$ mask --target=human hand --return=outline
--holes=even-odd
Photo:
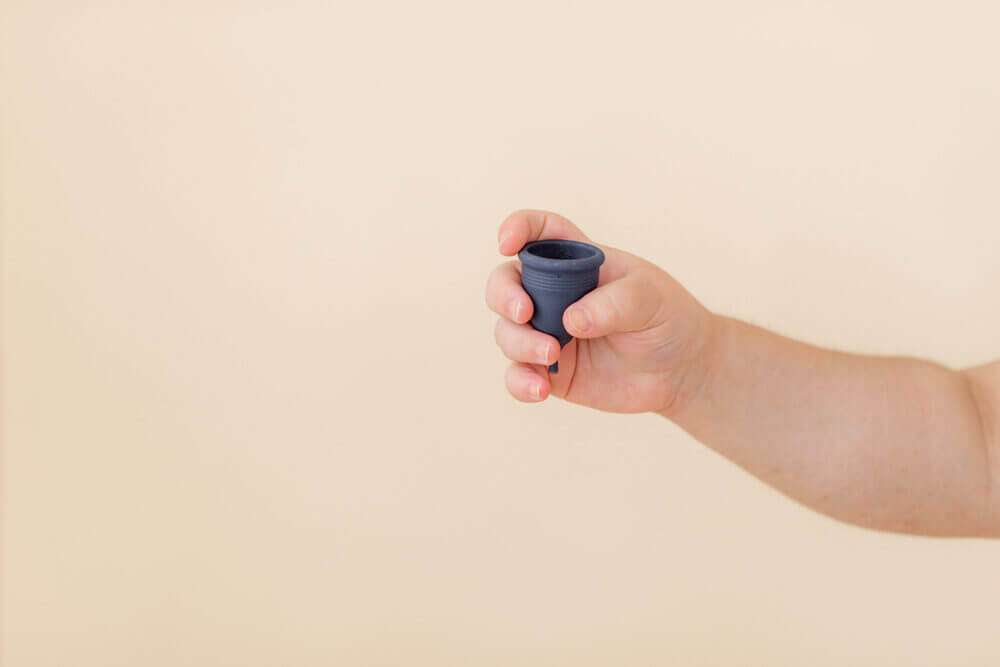
[[[598,287],[565,310],[562,323],[574,339],[561,350],[556,339],[529,326],[534,304],[521,285],[518,259],[499,265],[487,279],[486,304],[500,316],[494,333],[502,353],[513,361],[506,374],[506,388],[518,401],[539,402],[551,395],[601,410],[626,413],[653,411],[669,416],[697,393],[707,377],[714,316],[662,269],[629,253],[597,244],[606,254]],[[525,210],[513,213],[501,224],[498,236],[500,254],[514,257],[527,242],[544,239],[566,239],[594,243],[569,220],[552,212]],[[547,367],[558,360],[560,372],[549,375]]]

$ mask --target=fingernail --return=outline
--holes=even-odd
[[[536,399],[541,399],[542,392],[542,388],[540,382],[533,385],[531,392],[531,396]]]
[[[500,235],[500,236],[498,240],[498,248],[502,248],[503,245],[505,240],[509,237],[511,233],[510,231],[507,231]]]
[[[548,364],[549,362],[548,360],[550,356],[551,352],[551,344],[547,342],[539,345],[538,350],[538,355],[539,363]]]
[[[512,319],[516,322],[520,322],[520,313],[522,308],[522,304],[520,300],[515,300],[512,307]]]
[[[570,320],[575,330],[581,333],[586,333],[592,328],[593,323],[587,311],[582,307],[577,307],[571,308],[570,315]]]

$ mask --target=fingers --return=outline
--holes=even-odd
[[[543,239],[565,239],[589,242],[588,238],[569,220],[557,214],[545,211],[535,210],[521,210],[510,215],[500,226],[498,233],[499,250],[502,255],[511,256],[516,255],[527,242]]]
[[[531,318],[533,311],[533,304],[530,298],[521,285],[521,276],[516,262],[507,262],[497,267],[488,278],[486,290],[486,302],[489,308],[499,315],[514,322],[521,323],[527,322]]]
[[[525,402],[538,402],[547,398],[551,391],[551,385],[547,376],[542,367],[536,367],[522,363],[514,363],[508,369],[505,376],[505,381],[508,392],[517,400]]]
[[[538,364],[547,366],[557,361],[559,357],[560,346],[555,338],[547,334],[534,330],[531,326],[524,324],[516,324],[508,320],[501,318],[497,323],[495,330],[495,337],[497,344],[505,356],[512,361]]]
[[[568,332],[577,338],[595,338],[618,332],[627,332],[644,330],[661,324],[665,320],[664,296],[656,281],[640,272],[631,272],[624,277],[601,286],[589,293],[566,309],[563,315],[563,323]]]

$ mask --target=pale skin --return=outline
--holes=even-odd
[[[596,243],[606,254],[598,288],[565,310],[563,323],[575,338],[562,350],[555,339],[531,328],[532,301],[521,286],[517,259],[498,265],[487,281],[486,304],[500,316],[495,331],[497,345],[512,362],[504,377],[509,394],[523,402],[541,402],[552,396],[600,410],[625,413],[656,412],[773,487],[813,509],[840,520],[873,529],[937,536],[1000,537],[1000,361],[959,371],[918,359],[853,355],[815,347],[709,311],[660,267],[628,253]],[[529,240],[570,239],[594,243],[568,219],[548,211],[522,210],[511,215],[499,226],[499,253],[512,258]],[[548,374],[547,365],[559,361],[559,373]]]

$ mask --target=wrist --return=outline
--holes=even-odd
[[[659,415],[676,422],[682,421],[686,415],[697,411],[700,405],[706,402],[712,393],[712,386],[720,372],[724,357],[724,350],[732,319],[706,311],[699,326],[696,340],[692,342],[687,361],[676,375],[674,382],[675,388],[672,398],[662,409],[655,411]]]

